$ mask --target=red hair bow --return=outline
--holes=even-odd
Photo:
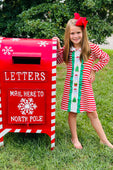
[[[76,26],[84,26],[84,30],[85,29],[88,22],[86,19],[86,17],[80,17],[79,13],[74,13],[74,19],[77,19]]]

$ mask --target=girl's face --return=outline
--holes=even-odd
[[[80,48],[81,47],[81,43],[83,35],[81,27],[75,26],[71,26],[70,29],[70,40],[73,44],[73,45],[76,49],[77,47]]]

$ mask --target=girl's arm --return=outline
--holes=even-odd
[[[61,47],[60,43],[60,39],[57,37],[52,37],[55,38],[57,41],[57,64],[59,64],[63,63],[63,54],[64,48]]]
[[[92,55],[96,61],[96,59],[99,59],[99,61],[94,65],[92,69],[96,72],[97,72],[103,68],[109,61],[109,57],[107,53],[101,50],[98,45],[94,44],[90,44],[91,48]]]

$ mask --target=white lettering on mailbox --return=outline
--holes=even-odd
[[[16,72],[12,71],[14,72],[7,71],[9,72],[4,72],[4,80],[7,81],[13,81],[11,82],[16,81],[37,81],[42,82],[47,81],[47,72],[45,71],[31,72],[24,72],[26,71],[20,72]]]
[[[11,116],[11,122],[23,122],[24,123],[28,121],[28,117],[26,116]]]
[[[11,116],[11,122],[14,123],[12,122],[19,123],[25,123],[29,122],[30,123],[35,123],[33,122],[38,123],[40,122],[40,124],[43,120],[43,116],[29,116],[31,117],[25,116]]]
[[[39,122],[43,121],[43,116],[30,116],[30,122],[36,122],[41,121]]]
[[[19,97],[36,97],[34,98],[39,97],[44,97],[44,91],[39,91],[41,90],[37,91],[24,91],[14,90],[10,90],[10,96],[16,97],[14,96]]]
[[[45,122],[45,108],[46,92],[45,90],[37,89],[9,89],[8,92],[8,102],[9,100],[8,109],[8,119],[9,123],[14,124],[44,124]]]
[[[12,90],[14,91],[10,91],[10,96],[14,96],[23,97],[22,93],[20,92],[22,91]]]

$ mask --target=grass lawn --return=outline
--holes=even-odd
[[[99,139],[96,133],[92,127],[88,118],[85,113],[79,114],[77,119],[78,133],[79,139],[83,146],[83,150],[79,150],[75,149],[71,143],[71,136],[68,124],[68,113],[63,111],[60,109],[64,83],[65,76],[66,72],[66,68],[64,64],[57,66],[57,93],[56,116],[56,147],[52,152],[50,149],[50,138],[45,134],[27,134],[27,135],[19,133],[9,133],[4,136],[5,147],[0,148],[0,170],[113,170],[113,150],[103,145],[99,145]],[[109,140],[113,143],[113,50],[105,50],[110,56],[110,61],[108,65],[102,70],[96,73],[96,79],[93,85],[98,114],[102,124],[105,132]]]

